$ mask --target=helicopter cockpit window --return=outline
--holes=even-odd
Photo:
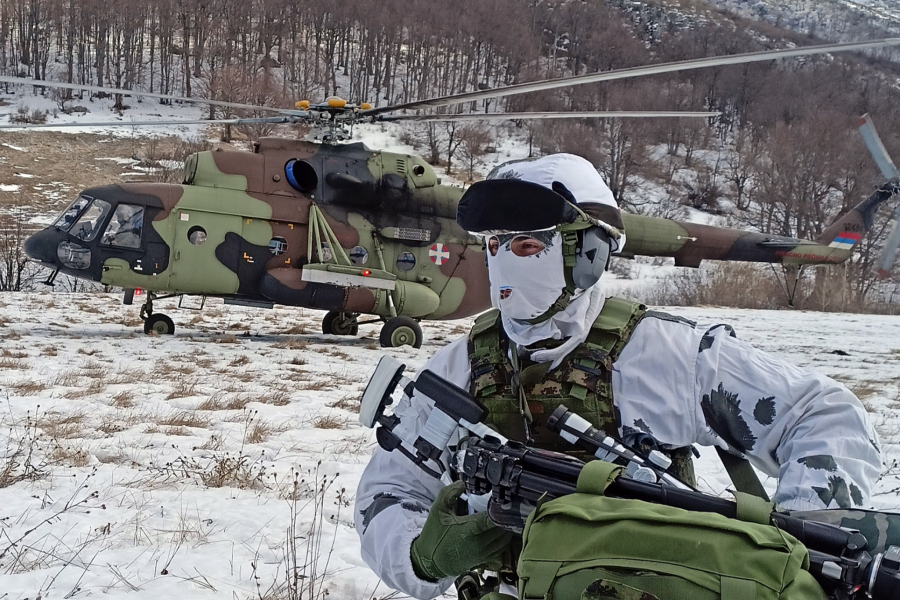
[[[276,236],[271,239],[269,243],[269,248],[273,255],[277,256],[285,253],[288,247],[287,241],[285,238]]]
[[[65,210],[55,222],[54,226],[59,229],[64,231],[68,231],[85,208],[92,200],[92,198],[87,196],[80,196]]]
[[[101,243],[107,245],[126,248],[140,248],[143,219],[143,207],[124,204],[119,204],[101,239]]]
[[[202,227],[198,226],[193,226],[188,232],[188,239],[191,244],[198,246],[204,243],[207,238],[207,234],[206,230]]]
[[[77,221],[70,231],[70,234],[82,241],[90,241],[94,239],[99,232],[99,225],[108,213],[111,207],[109,203],[98,198],[94,200]]]

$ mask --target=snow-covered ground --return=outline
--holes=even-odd
[[[101,594],[109,598],[184,598],[281,599],[292,551],[305,586],[315,577],[315,589],[302,597],[383,598],[391,592],[362,564],[351,514],[356,485],[374,445],[372,433],[358,425],[355,409],[368,376],[381,354],[375,325],[363,326],[359,339],[320,335],[320,312],[283,307],[268,311],[211,303],[201,312],[178,310],[159,301],[156,308],[173,316],[178,328],[173,337],[152,337],[141,334],[137,306],[123,307],[117,295],[0,294],[0,391],[3,401],[0,436],[0,600],[79,598]],[[694,308],[669,310],[696,320],[731,322],[741,337],[774,354],[840,379],[864,399],[880,432],[890,470],[877,486],[876,507],[898,509],[900,480],[900,317]],[[467,330],[469,321],[425,323],[426,342],[422,349],[394,348],[389,352],[415,370],[434,351]],[[707,490],[722,494],[728,480],[711,452],[699,464],[700,479]],[[32,477],[2,488],[3,478],[23,473],[27,466]],[[13,473],[3,473],[12,455],[18,466]]]
[[[141,122],[158,120],[189,119],[208,119],[208,109],[200,103],[176,103],[165,105],[155,99],[138,96],[126,96],[123,102],[128,107],[121,115],[114,111],[115,98],[93,98],[85,91],[83,100],[79,100],[76,92],[75,99],[66,103],[67,108],[77,107],[77,112],[63,112],[49,90],[43,93],[30,86],[10,86],[11,94],[0,94],[0,121],[4,124],[14,124],[13,118],[23,113],[30,115],[37,111],[45,114],[47,124],[67,124],[59,127],[47,127],[44,131],[58,131],[73,134],[81,133],[106,134],[127,137],[145,135],[177,135],[187,138],[206,133],[207,125],[172,125],[156,127],[132,126],[130,122]],[[111,124],[103,126],[74,126],[74,124],[99,122]]]

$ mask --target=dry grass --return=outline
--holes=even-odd
[[[73,387],[79,385],[80,381],[80,374],[75,370],[70,369],[60,372],[54,379],[54,386]]]
[[[305,341],[291,339],[273,344],[273,348],[280,349],[303,350],[307,348],[309,344]]]
[[[297,366],[302,366],[307,364],[308,362],[306,359],[301,356],[294,356],[296,357],[292,358],[289,364]]]
[[[129,408],[135,405],[132,392],[128,390],[124,390],[112,396],[111,405],[117,408]]]
[[[85,391],[90,394],[98,394],[102,392],[106,389],[107,385],[105,379],[101,376],[90,381]]]
[[[183,398],[197,395],[196,389],[198,384],[195,379],[182,378],[175,381],[175,386],[166,397],[166,400],[171,400],[177,398]]]
[[[303,385],[297,385],[298,389],[302,389],[312,391],[317,391],[330,390],[336,388],[331,381],[321,380],[317,381],[305,381]]]
[[[27,366],[27,362],[20,359],[10,358],[0,358],[0,369],[22,370]]]
[[[180,411],[166,417],[157,421],[157,425],[175,427],[191,427],[204,428],[209,425],[209,419],[196,413],[196,411]]]
[[[350,355],[345,352],[337,349],[329,349],[324,351],[325,354],[335,357],[342,361],[346,361],[350,360]]]
[[[170,436],[192,436],[195,434],[185,427],[181,426],[175,426],[173,427],[165,427],[160,431],[164,434]]]
[[[4,358],[21,359],[27,358],[28,354],[24,352],[14,351],[7,349],[2,349],[0,352],[0,357]]]
[[[258,398],[257,401],[262,403],[269,404],[276,406],[284,406],[290,404],[290,395],[284,390],[276,390],[276,391]]]
[[[240,342],[237,336],[231,334],[215,335],[210,341],[214,343],[226,344],[239,344]]]
[[[232,378],[245,383],[256,381],[260,379],[260,371],[243,371],[236,373],[231,373]]]
[[[286,335],[302,335],[307,333],[307,328],[306,324],[302,323],[298,323],[288,329],[279,333]]]
[[[347,422],[344,418],[332,415],[326,415],[315,418],[312,423],[314,428],[330,430],[341,429],[346,428]]]
[[[81,438],[85,437],[85,415],[81,413],[72,413],[68,414],[60,413],[46,413],[39,423],[40,429],[49,437],[56,440],[63,439]]]
[[[232,410],[242,410],[254,399],[250,396],[245,394],[239,394],[231,396],[221,393],[216,393],[205,400],[196,408],[199,410],[209,411]]]
[[[113,415],[106,414],[102,416],[99,423],[97,426],[97,430],[105,434],[106,436],[110,436],[125,430],[129,427],[121,420],[121,419]]]
[[[166,359],[157,360],[152,371],[156,377],[178,374],[185,375],[193,374],[197,369],[191,364],[183,364],[173,361],[171,357]]]
[[[7,387],[13,391],[16,395],[25,396],[35,395],[48,388],[49,386],[48,382],[44,381],[30,379],[28,380],[18,381],[7,384]]]
[[[872,384],[875,382],[869,382],[863,381],[851,386],[849,386],[852,393],[857,396],[860,400],[867,398],[879,392],[880,388]]]
[[[337,408],[354,413],[359,413],[360,407],[360,397],[353,395],[348,395],[328,405],[331,408]]]
[[[127,371],[121,370],[116,372],[116,374],[109,378],[108,383],[111,385],[132,385],[143,381],[147,378],[148,374],[146,371],[138,370],[129,370]]]
[[[249,357],[246,355],[242,355],[232,360],[229,364],[230,367],[236,367],[245,365],[251,362]]]
[[[43,356],[57,356],[58,352],[54,346],[45,346],[40,353]]]
[[[67,442],[65,443],[54,443],[49,453],[49,459],[53,464],[63,466],[77,468],[82,468],[88,466],[90,462],[90,454],[87,449],[77,442]]]
[[[266,441],[271,435],[282,432],[286,429],[281,428],[277,428],[266,421],[261,419],[255,419],[249,427],[245,435],[245,442],[253,444],[260,443]]]
[[[6,488],[19,482],[39,479],[47,476],[46,465],[36,459],[36,453],[39,435],[34,420],[28,417],[23,428],[14,427],[10,429],[4,448],[0,457],[0,489]]]
[[[93,356],[99,354],[103,355],[102,354],[102,352],[98,349],[91,349],[79,348],[77,351],[78,354],[81,354],[89,356]]]

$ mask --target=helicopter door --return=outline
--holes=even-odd
[[[178,210],[175,239],[171,259],[170,289],[179,293],[210,295],[234,294],[238,288],[238,273],[227,265],[234,266],[238,264],[239,244],[225,244],[226,234],[230,232],[241,233],[242,219],[237,216],[190,210]]]

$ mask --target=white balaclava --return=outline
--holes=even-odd
[[[500,311],[504,330],[516,344],[526,347],[542,340],[567,340],[555,348],[537,350],[531,353],[531,359],[537,362],[552,362],[554,367],[585,338],[603,306],[604,296],[598,283],[587,289],[577,289],[566,308],[540,323],[533,324],[526,321],[545,313],[557,299],[566,286],[562,236],[554,229],[535,232],[511,232],[485,236],[486,241],[495,236],[496,256],[487,251],[492,303]],[[592,164],[583,158],[569,154],[556,154],[534,159],[505,163],[492,171],[488,179],[514,179],[535,183],[552,190],[555,182],[563,185],[580,206],[586,203],[603,204],[617,209],[617,204],[610,190]],[[516,256],[510,247],[514,240],[524,235],[538,239],[544,246],[543,250],[528,256]],[[621,250],[625,236],[616,230],[615,251]],[[605,223],[599,223],[600,227],[608,228]]]

